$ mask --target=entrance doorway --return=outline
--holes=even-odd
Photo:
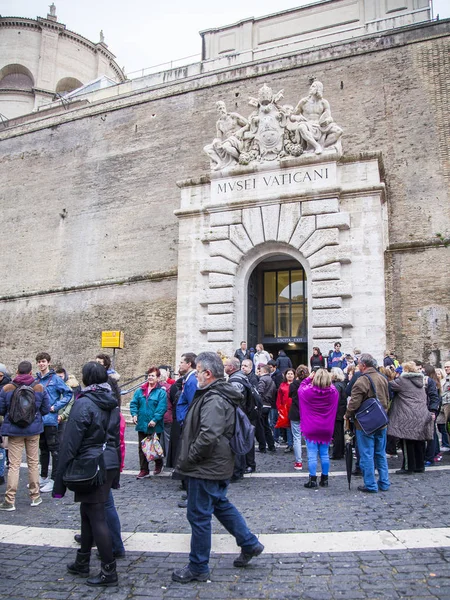
[[[276,359],[280,350],[284,350],[291,360],[295,368],[300,364],[307,364],[308,357],[307,352],[307,285],[306,274],[300,263],[286,255],[277,255],[259,263],[250,276],[248,286],[248,330],[247,334],[248,346],[255,348],[257,343],[262,343],[265,349]]]

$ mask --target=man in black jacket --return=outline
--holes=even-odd
[[[242,552],[233,563],[235,567],[245,567],[252,558],[262,553],[264,547],[249,529],[244,519],[235,506],[230,503],[226,496],[228,483],[234,469],[234,457],[229,442],[234,432],[235,422],[235,407],[241,403],[242,396],[232,385],[225,381],[223,364],[219,356],[212,352],[203,352],[197,356],[196,365],[199,390],[189,408],[185,420],[176,470],[186,478],[188,486],[188,499],[187,516],[192,532],[189,564],[182,569],[175,570],[172,574],[172,581],[184,583],[192,581],[207,581],[210,575],[209,564],[211,545],[211,518],[213,513],[235,539]]]
[[[251,358],[248,350],[246,341],[242,341],[240,344],[240,348],[237,349],[234,354],[234,357],[238,359],[240,363],[241,364],[242,364],[243,360]]]

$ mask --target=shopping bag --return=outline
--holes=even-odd
[[[290,421],[288,417],[289,408],[288,404],[283,404],[278,410],[278,418],[276,424],[275,423],[275,428],[290,428]]]
[[[163,458],[164,455],[163,450],[156,433],[152,435],[147,437],[142,440],[141,445],[142,450],[148,461],[154,461]]]

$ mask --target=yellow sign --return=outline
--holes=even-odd
[[[124,335],[122,331],[102,331],[101,346],[103,348],[117,348],[122,349],[124,345]]]

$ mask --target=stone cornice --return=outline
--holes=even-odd
[[[172,269],[167,271],[155,272],[123,278],[92,282],[78,285],[25,292],[22,293],[0,296],[0,302],[4,302],[20,300],[34,297],[68,293],[87,290],[120,285],[127,285],[150,281],[159,281],[177,278],[178,273],[178,269]]]

